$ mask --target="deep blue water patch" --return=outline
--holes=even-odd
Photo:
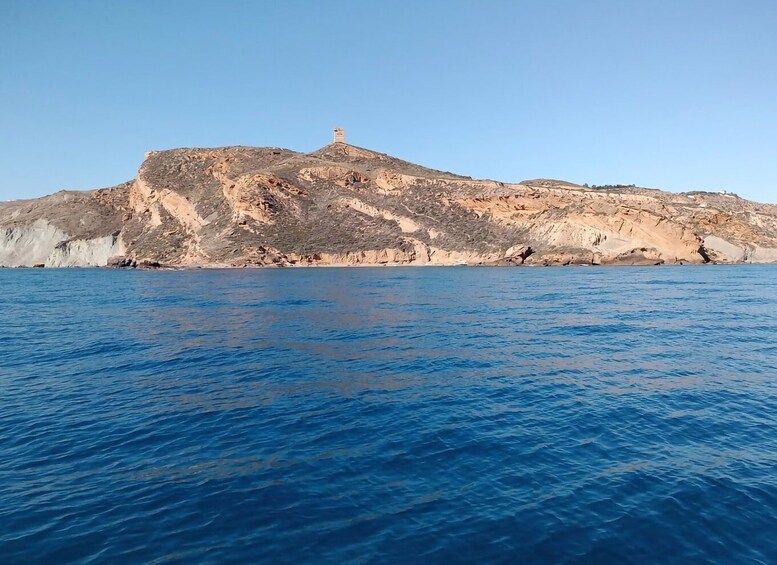
[[[133,562],[671,562],[772,563],[777,561],[777,272],[772,265],[662,268],[560,268],[556,269],[392,268],[161,272],[88,270],[0,270],[0,563]]]

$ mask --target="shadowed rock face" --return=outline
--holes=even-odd
[[[84,192],[62,192],[41,199],[0,204],[0,265],[104,266],[110,257],[122,255],[134,260],[175,265],[236,266],[302,264],[641,264],[764,261],[777,261],[777,206],[750,202],[728,194],[694,193],[679,194],[629,187],[587,188],[565,182],[541,179],[512,184],[470,178],[425,168],[379,153],[340,143],[306,154],[275,148],[178,149],[149,153],[135,180],[113,188]]]

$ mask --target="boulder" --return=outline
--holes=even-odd
[[[109,268],[133,268],[137,267],[137,262],[130,258],[123,256],[115,256],[109,258],[106,266]]]

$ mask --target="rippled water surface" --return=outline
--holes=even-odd
[[[392,268],[165,272],[86,270],[0,270],[0,563],[132,562],[681,562],[773,563],[777,561],[777,268],[769,266],[711,267],[514,269],[504,268]]]

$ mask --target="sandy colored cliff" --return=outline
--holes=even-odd
[[[403,264],[492,264],[496,265],[733,263],[777,261],[777,206],[751,202],[730,194],[696,192],[680,194],[623,186],[589,188],[561,181],[540,179],[512,184],[471,178],[425,168],[389,156],[340,142],[307,154],[276,148],[229,147],[214,149],[179,149],[148,153],[134,180],[116,187],[86,192],[62,192],[40,199],[0,204],[0,266],[103,266],[112,255],[179,266],[215,266]]]

